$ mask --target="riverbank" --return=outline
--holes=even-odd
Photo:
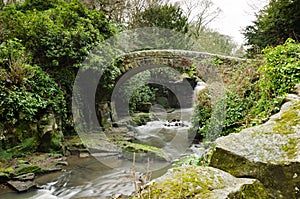
[[[24,157],[16,158],[1,165],[0,174],[1,188],[8,190],[11,189],[20,192],[29,191],[30,189],[34,189],[38,188],[44,184],[35,183],[36,178],[44,175],[52,173],[59,172],[63,170],[63,166],[68,166],[67,158],[60,154],[40,153],[36,153]]]
[[[11,159],[11,160],[1,163],[0,164],[0,193],[13,192],[25,192],[40,188],[47,183],[53,181],[54,178],[61,174],[66,169],[69,164],[67,159],[73,156],[80,158],[89,157],[90,155],[82,142],[79,137],[80,136],[75,135],[75,136],[66,137],[64,141],[65,151],[62,151],[50,153],[44,153],[38,152]]]

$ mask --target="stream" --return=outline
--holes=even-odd
[[[150,162],[143,162],[129,160],[120,156],[105,157],[105,162],[110,161],[109,166],[105,164],[97,157],[80,158],[73,156],[68,157],[69,166],[66,166],[62,172],[58,172],[45,175],[36,178],[35,182],[40,185],[40,189],[24,193],[18,193],[11,191],[0,192],[0,198],[7,199],[55,199],[84,198],[117,198],[122,195],[129,195],[135,191],[135,184],[141,184],[146,183],[150,180],[162,176],[168,169],[172,167],[172,162],[193,153],[200,155],[205,152],[202,147],[198,148],[193,145],[189,148],[190,144],[188,140],[188,130],[191,126],[190,121],[193,110],[192,108],[175,110],[170,113],[154,107],[151,111],[158,120],[149,122],[145,125],[136,127],[137,132],[135,137],[139,143],[157,147],[163,150],[166,155],[171,158],[169,162],[155,159]],[[195,91],[199,91],[196,86]],[[196,85],[200,87],[204,85]]]
[[[101,198],[116,197],[120,194],[125,195],[130,195],[135,189],[133,177],[133,162],[123,158],[111,157],[114,165],[107,166],[97,159],[93,157],[84,158],[80,158],[73,156],[68,157],[69,166],[65,167],[63,172],[55,173],[39,177],[37,177],[36,182],[42,185],[40,189],[24,193],[9,192],[0,194],[0,198],[11,199],[58,199],[81,198],[87,198],[92,197]],[[168,155],[173,157],[172,160],[178,158],[183,155],[182,152],[186,150],[185,154],[193,153],[187,149],[185,144],[181,145],[182,140],[190,126],[189,119],[193,109],[184,109],[180,110],[176,110],[169,114],[159,113],[155,113],[159,120],[150,122],[143,126],[136,127],[138,131],[136,137],[140,143],[146,144],[162,148]],[[172,166],[171,162],[167,162],[158,160],[151,161],[151,169],[147,168],[150,166],[142,162],[135,162],[134,168],[135,174],[135,182],[142,182],[146,172],[152,180],[164,174]],[[172,118],[177,121],[178,124],[167,121]],[[178,123],[179,119],[183,123]]]

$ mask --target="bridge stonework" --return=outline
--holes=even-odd
[[[226,62],[240,62],[245,60],[239,58],[207,53],[205,52],[200,52],[184,50],[145,50],[143,51],[138,51],[124,54],[120,56],[120,61],[118,65],[122,73],[123,74],[132,69],[136,68],[140,66],[151,66],[155,65],[160,66],[168,66],[178,70],[183,71],[188,70],[193,64],[200,70],[196,70],[196,74],[195,75],[205,81],[205,76],[216,72],[222,76],[226,73],[230,72],[230,70],[235,70],[235,64],[231,65],[227,67],[217,67],[213,59],[220,59]]]

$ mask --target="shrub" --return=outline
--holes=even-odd
[[[227,135],[233,132],[237,132],[244,128],[260,124],[266,121],[273,114],[279,111],[285,97],[288,93],[292,91],[295,85],[300,82],[300,44],[295,43],[295,41],[288,39],[284,45],[280,45],[276,47],[269,47],[264,50],[264,54],[261,60],[252,60],[243,64],[239,64],[233,75],[229,78],[233,79],[227,82],[226,101],[226,115],[222,130],[221,135]],[[197,131],[203,138],[208,136],[209,129],[208,125],[211,118],[211,107],[209,95],[200,93],[199,97],[199,101],[195,108],[195,113],[192,120],[194,128],[199,124]],[[207,96],[206,99],[202,97]]]
[[[5,144],[11,147],[21,142],[24,139],[35,136],[32,131],[28,130],[31,122],[37,123],[41,117],[49,111],[54,112],[56,117],[65,118],[66,108],[63,93],[53,79],[51,78],[37,66],[28,65],[30,59],[26,53],[25,49],[17,39],[14,39],[5,41],[0,47],[0,62],[1,66],[0,70],[2,74],[0,80],[0,120],[2,132],[1,139],[11,143],[7,143]],[[15,128],[26,128],[21,130],[21,135],[15,134],[20,131]],[[14,137],[13,141],[7,141],[7,137]]]
[[[279,110],[282,103],[286,94],[292,91],[295,85],[300,82],[300,44],[296,44],[294,40],[288,39],[283,45],[279,45],[275,47],[267,47],[264,51],[264,57],[266,62],[263,66],[258,69],[261,75],[259,83],[260,93],[261,96],[256,107],[256,113],[263,112],[266,117],[271,116],[269,115]]]

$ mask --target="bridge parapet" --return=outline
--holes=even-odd
[[[200,71],[196,71],[196,76],[201,77],[209,73],[208,71],[216,72],[215,63],[213,62],[213,58],[218,59],[226,60],[231,62],[235,62],[246,61],[243,59],[237,58],[235,57],[225,56],[203,52],[190,51],[186,50],[142,50],[144,51],[139,51],[127,53],[120,56],[121,60],[123,60],[119,62],[119,67],[122,73],[125,73],[131,69],[136,68],[140,66],[151,66],[155,65],[160,66],[166,66],[174,68],[174,69],[187,70],[194,64],[196,67],[200,67],[201,69]]]

